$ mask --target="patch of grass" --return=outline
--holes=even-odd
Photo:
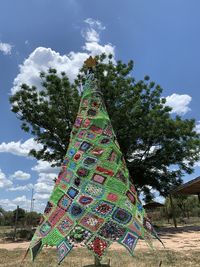
[[[189,267],[187,266],[199,267],[200,259],[200,251],[192,251],[176,252],[167,250],[149,251],[136,251],[135,257],[131,257],[126,251],[122,250],[110,250],[102,262],[104,264],[108,263],[109,259],[112,267],[160,267],[170,267],[168,266],[177,267]],[[75,249],[66,257],[61,266],[66,267],[81,267],[94,264],[93,257],[89,251],[85,248],[78,248],[80,249]],[[39,255],[35,261],[34,266],[30,259],[30,255],[28,255],[24,263],[23,262],[23,267],[32,267],[30,266],[39,267],[53,267],[57,266],[57,258],[55,249],[44,249]],[[20,266],[20,263],[25,251],[23,250],[16,250],[10,251],[0,249],[0,267],[11,267]]]

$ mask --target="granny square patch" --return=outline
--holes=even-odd
[[[85,141],[81,144],[80,149],[81,151],[86,152],[91,146],[91,144]]]
[[[107,145],[111,142],[110,138],[104,137],[106,138],[102,138],[100,141],[100,144]]]
[[[126,229],[118,224],[111,220],[107,222],[99,229],[98,234],[102,236],[107,239],[111,239],[111,240],[115,241],[124,236]]]
[[[112,216],[113,220],[114,220],[122,224],[127,224],[129,221],[130,223],[130,221],[132,217],[131,213],[130,213],[127,211],[123,209],[119,208],[117,208],[114,212]]]
[[[89,109],[87,113],[89,117],[90,116],[95,116],[97,114],[96,110],[92,109]]]
[[[48,201],[46,207],[44,211],[44,215],[45,213],[46,215],[50,213],[53,207],[53,204],[52,203]]]
[[[86,136],[86,138],[91,139],[95,139],[96,135],[95,133],[89,132],[88,132]]]
[[[70,187],[67,192],[67,193],[70,197],[70,198],[74,199],[79,192],[76,188],[72,187]]]
[[[117,194],[113,193],[108,193],[107,197],[107,201],[108,200],[112,202],[116,202],[119,198],[119,196]]]
[[[77,151],[73,148],[71,148],[68,153],[70,157],[71,156],[72,157],[76,152]]]
[[[120,169],[116,175],[116,178],[123,182],[124,183],[126,183],[126,178],[122,171]]]
[[[80,127],[82,122],[82,118],[77,117],[75,122],[74,124],[78,129]]]
[[[136,201],[135,196],[129,191],[128,190],[126,194],[127,196],[131,202],[131,203],[135,205]]]
[[[65,196],[62,196],[58,202],[58,207],[59,207],[64,210],[66,211],[70,205],[71,204],[71,200],[67,195],[63,195]]]
[[[41,249],[42,247],[42,241],[41,240],[35,244],[31,249],[32,260],[34,261],[34,260]]]
[[[96,173],[94,173],[92,179],[93,181],[99,183],[99,184],[103,184],[105,181],[107,177],[104,176]]]
[[[81,167],[80,167],[77,172],[77,175],[81,177],[85,177],[88,176],[89,172],[89,170],[85,168]]]
[[[72,220],[71,220],[68,216],[64,218],[58,226],[59,227],[57,227],[61,234],[66,235],[69,231],[73,225],[74,224]]]
[[[74,161],[78,161],[82,156],[82,152],[80,152],[78,151],[74,156]]]
[[[65,210],[61,208],[57,208],[50,216],[49,219],[49,221],[53,227],[61,218],[62,218],[65,213]]]
[[[85,188],[85,192],[90,195],[94,197],[100,197],[102,196],[104,192],[104,188],[92,183],[88,183]]]
[[[67,241],[66,239],[62,241],[57,247],[57,253],[58,259],[58,263],[61,263],[68,253],[71,251],[72,247]]]
[[[86,130],[82,130],[78,133],[77,137],[81,139],[83,138],[86,133]]]
[[[94,232],[96,232],[104,222],[104,219],[99,217],[96,215],[92,213],[89,213],[87,214],[81,219],[80,224],[90,230]]]
[[[91,121],[87,118],[88,119],[85,119],[83,126],[84,128],[88,128],[89,124],[90,126]]]
[[[80,196],[79,200],[78,200],[80,204],[84,205],[84,206],[88,205],[93,202],[93,198],[89,196],[85,196],[84,195]]]
[[[135,235],[140,236],[141,236],[141,231],[142,229],[140,225],[135,221],[131,222],[128,226],[128,227],[132,233],[133,232]]]
[[[74,182],[73,182],[76,187],[79,187],[81,184],[81,179],[78,177],[77,176],[74,180]]]
[[[113,210],[115,206],[112,204],[106,201],[99,201],[96,205],[92,210],[96,213],[101,216],[107,216],[112,213]]]
[[[134,233],[128,232],[127,233],[124,238],[121,242],[129,251],[132,255],[134,251],[134,249],[138,240],[138,236],[133,234]]]
[[[72,217],[76,217],[76,218],[81,216],[84,211],[83,207],[82,207],[79,205],[75,203],[73,203],[72,206],[71,206],[69,211]]]
[[[93,251],[93,252],[96,256],[100,258],[100,256],[101,258],[109,246],[110,244],[109,242],[97,236],[93,239],[93,240],[88,242],[87,245],[88,248]]]
[[[101,156],[104,152],[105,150],[104,149],[100,147],[97,147],[91,151],[92,154],[96,156]]]
[[[51,224],[47,221],[45,222],[41,225],[41,226],[39,230],[40,234],[44,237],[45,236],[50,232],[51,228]]]
[[[61,179],[64,183],[69,184],[70,181],[73,176],[73,172],[67,169],[66,171],[65,169],[65,171],[62,175]]]
[[[98,160],[92,157],[87,157],[83,160],[83,164],[86,166],[91,167],[95,165],[97,161]]]

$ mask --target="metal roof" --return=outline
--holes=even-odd
[[[163,207],[164,205],[165,204],[160,204],[162,203],[151,201],[153,202],[150,202],[142,206],[146,209],[154,209],[159,207]]]
[[[172,190],[170,193],[173,194],[183,194],[181,195],[188,194],[198,194],[196,195],[200,194],[200,176],[188,182],[173,189]]]

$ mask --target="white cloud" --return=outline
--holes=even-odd
[[[100,20],[95,20],[91,18],[87,18],[87,19],[83,21],[88,24],[91,28],[95,28],[99,30],[105,30],[106,28],[107,27],[103,26],[102,22],[98,21]]]
[[[53,189],[54,184],[54,180],[57,176],[53,173],[40,173],[36,183],[34,186],[34,192],[37,193],[51,193]]]
[[[9,198],[4,199],[0,199],[0,205],[3,209],[8,210],[13,210],[17,208],[17,205],[19,205],[19,207],[24,209],[30,211],[31,203],[31,196],[29,200],[24,194],[23,196],[20,196],[13,199],[7,199]],[[44,212],[43,211],[46,205],[46,203],[39,201],[35,199],[34,204],[34,211],[40,212]]]
[[[100,39],[99,34],[98,32],[93,29],[91,29],[87,30],[84,34],[83,32],[83,35],[86,40],[86,41],[91,42],[99,42]]]
[[[19,67],[19,73],[14,80],[13,85],[11,92],[13,95],[19,89],[21,84],[25,83],[29,85],[35,85],[39,90],[41,87],[41,81],[38,74],[42,71],[46,71],[50,68],[54,68],[58,70],[58,74],[63,71],[66,73],[70,80],[72,82],[76,77],[85,60],[91,55],[93,56],[102,53],[111,54],[115,55],[115,47],[111,44],[107,44],[103,45],[99,44],[100,39],[99,36],[99,32],[105,28],[101,23],[101,22],[90,19],[84,20],[89,26],[82,35],[83,35],[86,41],[83,47],[84,51],[80,52],[75,52],[73,51],[68,54],[61,55],[60,53],[55,51],[50,48],[42,47],[37,47]]]
[[[198,121],[195,128],[195,131],[200,134],[200,121]]]
[[[17,171],[9,177],[12,179],[21,180],[26,180],[30,179],[31,175],[28,173],[26,173],[20,170]]]
[[[3,173],[1,169],[0,170],[0,188],[7,188],[11,187],[13,183],[8,179],[7,179],[5,174]]]
[[[51,164],[50,163],[46,161],[38,160],[36,165],[30,169],[34,170],[32,171],[36,171],[40,173],[53,173],[58,174],[60,170],[60,167],[51,167]]]
[[[19,205],[19,207],[27,210],[30,209],[30,200],[24,195],[22,196],[20,196],[13,199],[0,199],[0,206],[6,210],[13,210],[17,208],[17,205]]]
[[[5,152],[20,156],[28,156],[29,152],[31,149],[35,149],[38,150],[42,148],[42,145],[37,143],[33,138],[31,138],[22,143],[22,141],[17,141],[19,142],[12,141],[8,143],[3,142],[3,143],[0,144],[0,152]]]
[[[171,95],[166,97],[166,105],[171,107],[172,109],[171,113],[177,113],[179,115],[183,115],[190,111],[191,110],[188,106],[190,103],[192,99],[192,97],[188,95],[185,95],[173,94]]]
[[[8,43],[6,43],[0,42],[0,51],[3,52],[4,55],[10,55],[11,53],[12,47],[13,46]]]
[[[35,194],[34,195],[34,199],[37,200],[48,200],[50,196],[50,193],[37,193]]]
[[[13,186],[9,188],[8,187],[8,191],[29,191],[33,188],[33,184],[29,183],[31,184],[23,185],[25,186],[20,186],[16,185],[18,186]]]

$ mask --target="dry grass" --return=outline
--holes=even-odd
[[[151,251],[137,251],[135,257],[131,257],[125,250],[119,251],[110,250],[101,263],[108,263],[109,259],[110,259],[112,267],[167,267],[171,266],[178,267],[190,267],[188,266],[196,267],[200,267],[200,255],[199,251],[192,251],[176,252],[167,250]],[[30,262],[29,254],[22,266],[20,263],[24,253],[24,250],[15,250],[11,251],[0,249],[0,267],[14,267],[18,266],[31,267],[31,266],[38,267],[53,267],[57,266],[57,262],[56,253],[54,249],[49,249],[43,250],[37,258],[34,263]],[[80,249],[75,249],[66,257],[61,266],[66,267],[80,267],[94,264],[93,263],[93,257],[87,249],[83,248],[78,248]]]

